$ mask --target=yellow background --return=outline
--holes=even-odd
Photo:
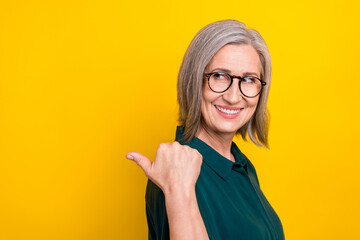
[[[359,5],[356,0],[256,1],[223,0],[191,1],[93,1],[0,1],[0,239],[8,240],[19,239],[82,239],[86,240],[147,239],[144,198],[146,178],[139,167],[124,158],[127,151],[139,151],[153,159],[159,143],[173,140],[177,122],[176,77],[184,53],[192,38],[200,28],[213,21],[231,18],[242,21],[262,34],[269,47],[273,62],[273,76],[269,102],[271,116],[270,135],[270,150],[262,149],[239,139],[235,140],[256,167],[262,189],[281,219],[287,239],[360,239],[359,223],[360,209],[359,118],[360,88],[359,56],[360,33]]]

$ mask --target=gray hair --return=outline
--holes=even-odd
[[[264,86],[260,95],[258,104],[255,112],[248,122],[237,131],[237,134],[241,134],[242,138],[246,141],[246,133],[255,145],[268,147],[269,114],[267,107],[267,101],[270,87],[272,66],[269,51],[265,42],[261,36],[256,30],[247,28],[245,24],[236,20],[222,20],[210,24],[201,29],[195,36],[188,47],[183,59],[179,72],[177,85],[179,109],[179,123],[184,129],[183,140],[188,141],[194,138],[200,126],[201,118],[202,86],[203,88],[204,71],[216,53],[224,46],[228,44],[249,44],[254,47],[258,54],[261,62],[261,79],[265,81],[266,85]]]

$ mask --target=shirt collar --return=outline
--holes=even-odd
[[[233,168],[246,167],[247,162],[246,157],[242,154],[240,150],[234,142],[232,142],[231,151],[234,156],[236,161],[235,163],[231,161],[224,157],[211,147],[200,139],[195,136],[191,141],[187,143],[182,140],[183,132],[183,128],[178,126],[177,128],[175,140],[184,145],[187,145],[198,150],[202,154],[203,158],[203,162],[205,163],[222,178],[226,181],[229,176]]]

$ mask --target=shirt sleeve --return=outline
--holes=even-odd
[[[146,215],[148,227],[148,239],[151,240],[156,240],[157,238],[156,239],[155,227],[151,212],[149,207],[147,203],[146,204]]]
[[[155,184],[152,181],[148,180],[145,198],[146,200],[146,214],[148,226],[148,240],[168,240],[170,239],[168,219],[167,216],[165,202],[165,197],[161,189]]]

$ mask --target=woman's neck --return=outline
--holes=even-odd
[[[207,144],[215,150],[220,154],[231,161],[235,162],[235,159],[231,152],[231,147],[233,138],[235,134],[231,133],[223,134],[225,133],[217,133],[207,129],[203,127],[200,127],[196,135],[197,139],[198,138]]]

